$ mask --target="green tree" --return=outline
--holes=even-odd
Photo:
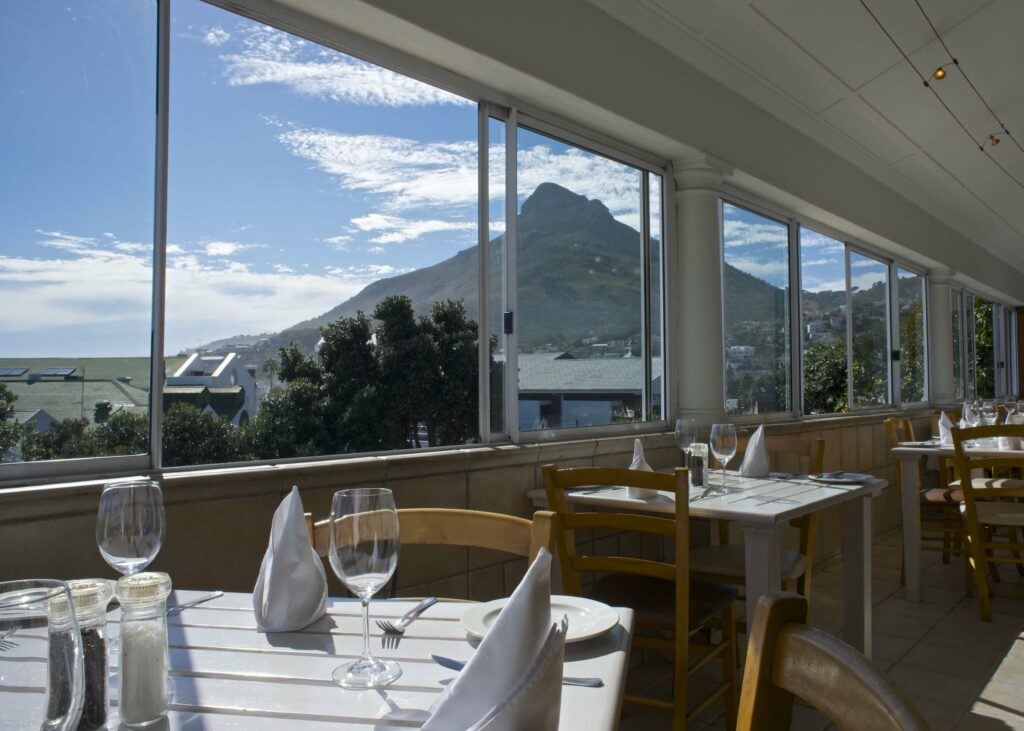
[[[164,465],[169,466],[208,464],[234,461],[247,455],[241,450],[236,427],[226,418],[219,417],[209,412],[201,412],[195,405],[179,402],[174,404],[164,415],[163,428]]]
[[[31,461],[78,458],[97,456],[96,446],[92,438],[88,420],[83,418],[68,418],[53,422],[45,432],[40,432],[30,427],[25,430],[22,442],[22,456],[25,461]]]
[[[975,393],[977,398],[995,398],[995,357],[993,341],[993,303],[975,297],[974,304],[974,316],[975,380]]]
[[[21,439],[24,428],[14,419],[14,404],[18,397],[4,384],[0,383],[0,461],[12,449],[16,446]]]
[[[149,414],[120,411],[111,415],[93,428],[91,438],[97,454],[106,455],[144,454],[149,452]]]
[[[423,327],[433,341],[436,359],[433,365],[433,388],[429,391],[426,415],[430,444],[456,444],[468,442],[477,434],[478,371],[477,324],[466,317],[464,301],[449,301],[434,303],[430,320],[423,321]]]
[[[903,402],[918,402],[924,400],[924,375],[925,369],[922,306],[921,299],[916,299],[909,308],[902,311],[899,318],[900,336],[900,358],[901,394]]]
[[[810,344],[804,352],[804,401],[806,413],[835,413],[847,410],[847,368],[845,342],[838,340],[820,341]]]

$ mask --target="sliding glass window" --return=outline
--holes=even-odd
[[[888,265],[870,256],[848,249],[847,254],[849,307],[850,311],[852,402],[854,406],[882,405],[890,402],[889,333],[889,293],[888,289],[889,269]]]
[[[848,307],[844,243],[802,226],[799,230],[799,247],[801,280],[800,303],[802,326],[802,372],[804,413],[810,415],[836,413],[848,410],[848,338],[847,315]]]
[[[899,344],[900,400],[904,403],[914,403],[926,401],[927,396],[927,361],[925,345],[926,339],[926,278],[918,273],[897,267],[897,301]]]
[[[731,415],[757,414],[791,411],[789,285],[789,225],[724,201],[721,205],[723,265],[724,336],[726,377],[726,410]]]
[[[75,0],[60,3],[7,0],[0,4],[0,154],[0,291],[5,305],[0,312],[0,455],[5,463],[148,454],[149,448],[154,222],[156,119],[157,1]],[[76,469],[102,469],[93,461]],[[129,463],[146,466],[146,456]]]

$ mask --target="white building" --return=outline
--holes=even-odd
[[[242,364],[237,353],[232,352],[225,355],[209,355],[191,354],[172,376],[167,377],[164,392],[166,401],[184,401],[192,403],[201,409],[229,418],[236,425],[242,424],[257,413],[259,401],[255,366]]]

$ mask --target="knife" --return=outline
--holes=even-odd
[[[191,601],[173,606],[168,608],[166,612],[167,615],[178,613],[187,608],[195,606],[199,604],[222,596],[224,592],[218,590]]]
[[[589,687],[603,687],[604,684],[602,679],[594,677],[590,678],[570,677],[563,677],[562,684],[567,685]],[[443,667],[456,671],[461,671],[467,663],[442,656],[432,654],[431,657],[434,662]]]

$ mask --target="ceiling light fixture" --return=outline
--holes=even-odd
[[[994,147],[1000,143],[999,135],[1003,134],[1005,133],[993,133],[988,136],[988,141],[989,145]]]
[[[956,58],[952,58],[950,62],[939,66],[935,69],[932,75],[935,80],[942,80],[946,78],[947,74],[946,68],[950,66],[959,66],[958,60]],[[925,81],[925,85],[927,86],[929,82]]]

